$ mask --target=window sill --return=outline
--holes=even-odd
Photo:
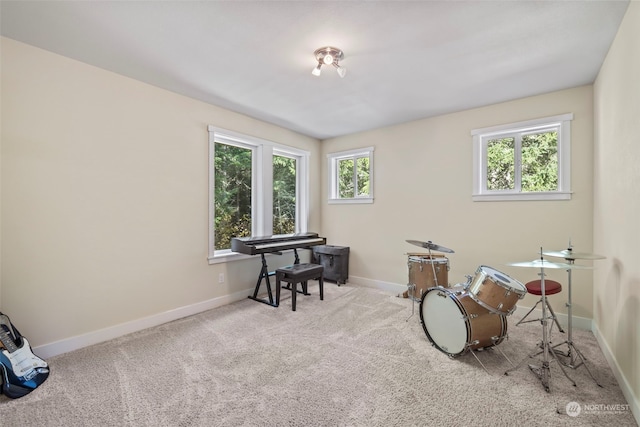
[[[219,251],[222,252],[214,255],[215,256],[208,257],[208,264],[210,265],[242,260],[252,258],[252,256],[235,252],[227,251]]]
[[[536,201],[559,200],[570,200],[572,193],[570,192],[538,192],[536,193],[521,193],[499,194],[476,194],[472,195],[472,201],[476,202],[493,201]]]
[[[373,203],[374,199],[372,198],[353,198],[349,199],[328,199],[328,203],[331,204],[369,204]]]

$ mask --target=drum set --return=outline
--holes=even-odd
[[[447,269],[440,265],[440,278],[437,274],[436,264],[444,264],[442,256],[434,256],[431,251],[454,253],[451,249],[434,244],[430,241],[426,242],[407,240],[407,242],[428,249],[429,253],[418,260],[417,254],[409,254],[409,276],[408,293],[414,300],[420,299],[419,313],[422,326],[427,337],[434,346],[451,357],[457,357],[470,351],[484,369],[486,368],[473,351],[496,346],[502,342],[507,335],[507,317],[515,311],[517,301],[523,298],[527,292],[526,288],[522,283],[491,267],[482,265],[477,269],[474,276],[467,276],[467,283],[448,286],[448,261],[445,257]],[[415,279],[425,278],[411,273],[413,271],[427,272],[427,282],[419,282]],[[420,291],[419,297],[415,291]],[[419,269],[414,265],[419,264]]]
[[[517,365],[513,364],[497,346],[507,337],[507,317],[515,311],[517,302],[527,294],[526,286],[497,269],[484,265],[479,266],[474,276],[466,276],[468,282],[449,286],[448,281],[449,263],[447,257],[431,252],[455,253],[450,249],[428,241],[406,240],[411,244],[427,249],[428,254],[408,253],[409,289],[402,295],[420,303],[419,311],[421,324],[428,339],[432,345],[452,358],[470,352],[484,369],[489,372],[473,350],[481,350],[495,347],[512,366],[505,375],[521,366],[527,358]],[[543,338],[529,358],[543,353],[541,366],[528,365],[532,372],[538,376],[547,392],[550,388],[550,375],[549,364],[552,358],[557,361],[565,376],[576,385],[565,370],[565,366],[574,369],[584,366],[597,385],[601,386],[586,366],[584,357],[574,344],[572,335],[571,286],[571,270],[578,268],[591,268],[574,264],[575,259],[604,259],[601,255],[574,252],[570,244],[568,250],[547,252],[540,250],[540,259],[535,261],[507,264],[516,267],[540,269],[543,305],[541,321],[543,332]],[[551,318],[546,312],[547,305],[544,282],[545,268],[566,269],[568,273],[568,339],[552,347],[547,320]],[[569,263],[552,263],[543,259],[542,255],[565,258]],[[563,345],[568,347],[565,353],[559,349]],[[560,360],[558,356],[562,356],[569,361]]]

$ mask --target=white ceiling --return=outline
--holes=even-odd
[[[1,1],[1,35],[287,128],[320,139],[332,137],[567,88],[593,83],[626,10],[629,1],[232,1]],[[313,50],[326,45],[336,46],[346,52],[342,65],[349,71],[341,80],[333,68],[324,66],[320,78],[310,75],[315,64]]]

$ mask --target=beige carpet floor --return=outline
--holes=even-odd
[[[326,283],[325,301],[319,301],[316,284],[310,286],[311,296],[299,296],[296,313],[290,310],[290,296],[285,293],[279,309],[249,299],[49,359],[51,374],[47,382],[30,394],[14,401],[0,396],[0,426],[475,426],[633,426],[637,425],[592,333],[575,330],[574,339],[603,388],[598,387],[583,367],[568,372],[578,386],[566,379],[555,361],[551,365],[550,393],[526,365],[538,361],[540,356],[527,361],[506,377],[503,372],[512,365],[494,348],[476,353],[489,372],[484,370],[470,352],[452,359],[432,346],[423,330],[417,310],[411,318],[412,302],[374,289]],[[515,327],[516,319],[509,317],[508,339],[497,346],[514,364],[526,359],[542,336],[538,322]],[[554,341],[563,342],[564,336],[554,332]],[[567,406],[575,401],[571,414],[567,415]]]

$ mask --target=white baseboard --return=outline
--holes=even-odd
[[[33,348],[34,353],[45,360],[52,357],[65,353],[112,339],[155,326],[159,325],[225,305],[244,299],[253,292],[253,289],[248,289],[231,294],[171,310],[154,315],[91,332],[58,341],[52,343],[39,346]]]
[[[397,294],[402,293],[407,290],[407,285],[400,285],[395,283],[376,280],[355,276],[349,276],[348,281],[349,283],[367,287],[379,289],[393,294]]]
[[[635,396],[633,389],[623,374],[615,357],[608,344],[602,336],[595,322],[592,330],[597,341],[605,357],[615,376],[623,394],[624,395],[636,421],[640,426],[640,400],[638,396]]]

